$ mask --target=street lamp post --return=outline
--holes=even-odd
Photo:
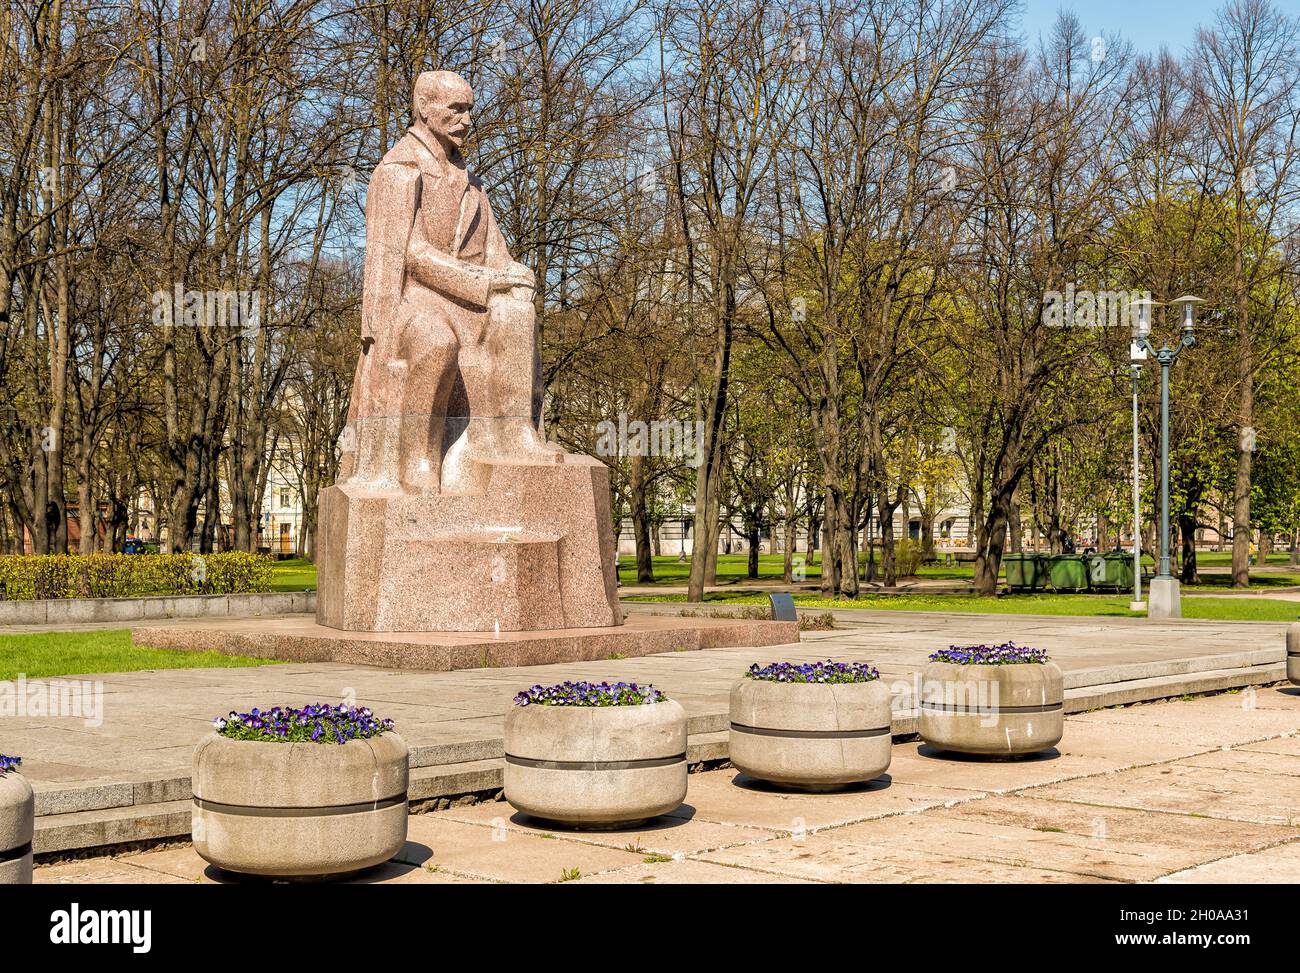
[[[1140,363],[1136,360],[1131,362],[1132,394],[1133,452],[1133,557],[1134,583],[1133,598],[1129,607],[1131,611],[1142,611],[1145,607],[1142,601],[1140,511],[1140,476],[1138,386],[1141,369]],[[1131,352],[1136,359],[1136,353],[1140,351],[1142,358],[1146,358],[1145,351],[1132,346]]]
[[[1146,323],[1146,333],[1142,333],[1143,325],[1140,318],[1134,334],[1134,346],[1152,354],[1161,368],[1161,430],[1160,555],[1158,572],[1150,587],[1148,602],[1148,618],[1181,618],[1181,607],[1179,581],[1170,574],[1171,560],[1169,545],[1169,370],[1182,351],[1195,343],[1194,330],[1194,307],[1203,301],[1198,297],[1186,295],[1172,301],[1183,306],[1183,322],[1180,340],[1172,349],[1166,341],[1157,351],[1149,339],[1149,319]]]
[[[1140,439],[1138,391],[1142,364],[1148,356],[1147,348],[1141,341],[1150,335],[1150,309],[1157,303],[1147,297],[1131,303],[1137,310],[1137,317],[1134,322],[1133,339],[1130,346],[1130,360],[1132,411],[1132,488],[1133,510],[1133,559],[1134,581],[1133,598],[1129,605],[1130,611],[1143,611],[1146,607],[1142,600],[1142,581],[1141,572]]]

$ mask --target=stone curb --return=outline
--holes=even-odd
[[[315,612],[316,591],[295,591],[216,595],[154,596],[131,598],[82,598],[23,601],[0,601],[0,625],[52,625],[190,618],[244,618],[257,616]]]

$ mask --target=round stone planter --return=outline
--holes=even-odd
[[[1300,623],[1293,623],[1288,630],[1286,643],[1287,647],[1286,671],[1288,680],[1294,685],[1300,686]]]
[[[573,827],[604,828],[632,825],[676,809],[684,799],[687,791],[686,724],[684,710],[673,700],[636,705],[596,707],[531,705],[510,707],[505,724],[504,797],[514,808],[529,815]]]
[[[34,815],[34,795],[31,787],[21,774],[13,771],[0,775],[0,885],[28,884],[32,882],[33,857],[32,846]]]
[[[229,871],[268,876],[309,877],[351,872],[385,862],[402,848],[407,834],[408,747],[399,735],[391,732],[345,744],[285,743],[234,740],[212,733],[195,750],[193,773],[194,802],[192,831],[195,850],[207,861]]]
[[[919,731],[924,741],[935,747],[960,753],[1009,756],[1034,753],[1051,748],[1063,738],[1063,684],[1060,670],[1053,662],[998,665],[962,665],[930,661],[922,672]]]
[[[836,789],[881,776],[891,763],[891,695],[880,679],[857,683],[787,683],[744,678],[731,690],[729,752],[731,762],[745,775],[789,787],[814,790]]]

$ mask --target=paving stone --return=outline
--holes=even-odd
[[[1250,773],[1291,777],[1300,777],[1300,761],[1295,755],[1243,749],[1231,749],[1215,751],[1178,761],[1184,765]]]
[[[341,884],[443,885],[450,884],[482,884],[480,879],[456,875],[433,866],[412,865],[395,862],[388,862],[343,880]]]
[[[1041,799],[1072,801],[1085,804],[1171,812],[1202,817],[1300,827],[1300,777],[1271,774],[1261,771],[1268,756],[1261,754],[1260,773],[1253,770],[1226,770],[1180,761],[1172,764],[1124,771],[1115,774],[1054,784],[1026,792],[1026,796]],[[1236,751],[1243,756],[1252,751]]]
[[[647,863],[606,872],[578,880],[571,884],[688,884],[711,885],[763,884],[808,884],[810,880],[753,871],[742,867],[688,859],[657,863]]]
[[[727,823],[719,823],[691,816],[688,807],[678,816],[662,816],[638,828],[595,831],[557,829],[517,812],[506,802],[491,802],[440,812],[437,817],[521,835],[545,836],[618,849],[641,855],[685,855],[774,837],[777,831]],[[690,777],[692,784],[697,779],[712,774],[695,774]],[[687,802],[689,807],[692,794],[688,791]]]
[[[1300,735],[1286,737],[1281,737],[1255,743],[1243,745],[1235,749],[1300,756]]]
[[[549,838],[445,820],[439,815],[413,815],[410,820],[410,841],[428,846],[432,865],[458,875],[505,882],[541,883],[561,881],[565,872],[578,869],[583,876],[640,863],[644,855],[566,839],[562,837]]]
[[[1221,747],[1225,734],[1210,737],[1189,736],[1182,727],[1140,723],[1111,723],[1071,716],[1065,721],[1065,734],[1057,748],[1063,756],[1101,759],[1113,765],[1110,770],[1165,762],[1194,755]]]
[[[862,844],[892,851],[908,850],[922,856],[965,859],[996,864],[1039,868],[1113,881],[1149,881],[1171,871],[1230,854],[1258,850],[1290,837],[1289,829],[1259,825],[1017,797],[992,797],[907,818],[890,818],[823,832],[823,836],[845,844]]]
[[[32,880],[37,884],[184,884],[189,880],[168,874],[135,866],[113,858],[96,858],[51,865],[36,866]]]
[[[1008,760],[983,758],[940,751],[924,743],[895,744],[889,772],[895,782],[944,787],[978,793],[995,793],[1016,790],[1062,780],[1103,773],[1125,765],[1122,760],[1090,755],[1064,754],[1054,751]],[[1071,729],[1068,719],[1064,733],[1069,736]]]
[[[1213,884],[1222,883],[1245,884],[1300,884],[1300,842],[1294,842],[1256,852],[1228,857],[1171,874],[1159,879],[1160,883],[1189,884]]]
[[[1186,700],[1178,700],[1091,712],[1070,717],[1070,719],[1117,727],[1160,727],[1181,732],[1188,742],[1208,747],[1242,744],[1294,732],[1300,727],[1300,701],[1292,708],[1275,708],[1268,706],[1242,706],[1244,696],[1237,694]]]
[[[914,812],[977,796],[967,791],[949,788],[901,783],[888,777],[843,791],[810,794],[782,790],[748,778],[732,770],[692,775],[689,779],[686,804],[669,816],[763,829],[781,833],[821,828],[890,815]]]
[[[1098,882],[1103,880],[1084,875],[1029,866],[1023,867],[942,854],[843,842],[835,830],[806,836],[803,840],[783,839],[705,854],[701,860],[782,876],[829,882],[872,883],[955,883],[959,884],[1012,883],[1016,884]],[[908,821],[923,822],[927,815],[920,815]]]
[[[180,845],[147,852],[120,856],[115,860],[140,868],[187,881],[197,882],[203,880],[208,863],[197,854],[192,845]]]

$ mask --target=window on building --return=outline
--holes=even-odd
[[[281,488],[280,493],[280,508],[286,508],[292,506],[292,491],[288,488]]]

